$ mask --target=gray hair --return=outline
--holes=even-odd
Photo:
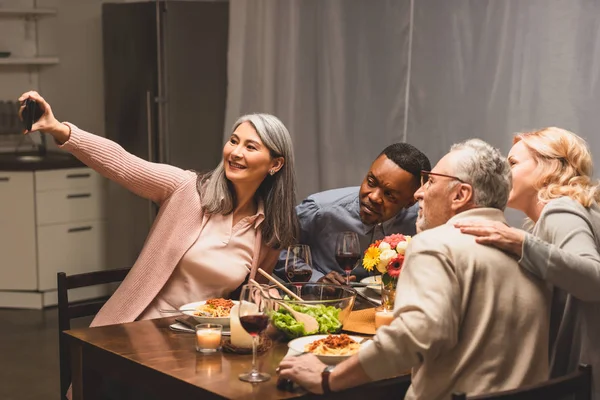
[[[512,185],[512,177],[509,164],[504,156],[498,150],[487,143],[479,139],[470,139],[466,141],[456,144],[451,147],[450,151],[463,151],[464,156],[456,161],[454,174],[459,178],[470,184],[474,191],[473,200],[474,204],[481,207],[489,207],[504,210],[506,206]]]
[[[242,116],[233,124],[232,133],[241,123],[248,122],[253,126],[264,145],[269,149],[271,157],[284,157],[283,167],[273,175],[267,175],[256,192],[256,197],[262,199],[264,203],[265,218],[261,225],[263,241],[272,248],[285,248],[296,243],[299,227],[294,206],[296,199],[296,190],[294,160],[292,140],[287,129],[281,121],[273,115],[256,113]],[[231,182],[226,178],[223,160],[218,165],[213,171],[203,175],[199,175],[197,187],[201,197],[202,208],[205,213],[212,214],[228,214],[234,211],[236,204],[235,194]]]

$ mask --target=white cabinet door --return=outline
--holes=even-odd
[[[36,269],[36,242],[35,225],[33,172],[8,172],[0,171],[0,290],[33,290],[37,288]]]
[[[78,168],[55,170],[35,171],[36,192],[60,190],[77,189],[96,187],[101,188],[104,179],[97,173],[91,169],[86,167],[87,168]]]
[[[99,220],[102,216],[102,194],[96,186],[88,188],[61,190],[38,192],[36,196],[37,224],[39,226],[52,224],[92,220]]]
[[[105,225],[104,221],[88,221],[79,223],[56,224],[38,227],[39,280],[38,291],[56,289],[56,272],[64,272],[68,275],[106,269],[105,260],[104,235]]]

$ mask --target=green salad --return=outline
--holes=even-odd
[[[339,332],[342,327],[339,317],[340,309],[332,306],[318,305],[310,307],[306,306],[289,304],[295,311],[302,312],[315,318],[319,325],[318,331],[310,332],[306,331],[303,323],[298,322],[288,311],[282,308],[272,313],[271,319],[274,326],[285,333],[290,338],[294,338],[314,334],[327,334]]]

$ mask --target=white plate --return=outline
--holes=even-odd
[[[356,291],[359,292],[375,303],[381,304],[381,296],[374,292],[376,291],[371,290],[367,287],[355,287]]]
[[[311,335],[294,339],[288,343],[288,347],[292,350],[298,353],[305,353],[305,346],[313,342],[327,337],[329,335]],[[352,355],[316,355],[322,362],[329,365],[333,365],[337,364],[350,357]],[[355,342],[360,342],[364,337],[349,335]],[[361,348],[366,345],[370,342],[368,341],[364,342],[366,343],[361,344]]]
[[[183,314],[190,316],[194,318],[200,323],[210,323],[219,324],[225,326],[230,326],[230,316],[224,317],[214,317],[196,316],[193,311],[182,311]],[[199,306],[204,305],[207,301],[198,301],[200,302],[195,302],[182,305],[179,310],[185,309],[187,310],[194,309]],[[239,302],[234,300],[233,303],[238,304]]]
[[[370,276],[363,279],[359,282],[370,285],[366,287],[374,291],[379,294],[381,294],[381,275],[377,275],[373,276]]]

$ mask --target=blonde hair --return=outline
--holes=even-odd
[[[545,204],[552,199],[567,196],[580,203],[585,207],[589,207],[594,201],[600,200],[600,192],[598,184],[591,179],[593,168],[592,156],[585,140],[570,131],[555,127],[548,127],[536,131],[520,133],[514,136],[513,144],[522,141],[531,153],[537,164],[534,174],[539,177],[536,186],[538,193],[538,199]]]

